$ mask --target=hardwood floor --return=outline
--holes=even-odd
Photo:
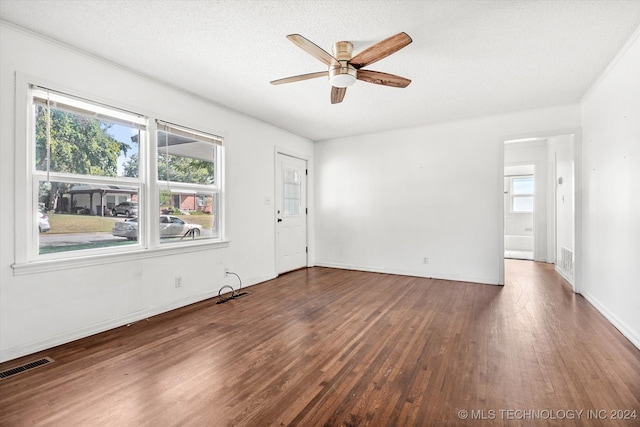
[[[0,381],[0,425],[121,426],[253,426],[286,425],[310,426],[589,425],[640,426],[640,352],[552,270],[554,266],[524,261],[507,261],[506,287],[321,268],[303,269],[247,289],[252,294],[217,306],[213,299],[1,365],[0,370],[48,355],[56,362]],[[611,421],[616,414],[631,419]]]

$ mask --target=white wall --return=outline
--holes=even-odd
[[[0,65],[0,185],[3,207],[0,212],[0,362],[117,326],[215,295],[222,284],[237,284],[233,277],[224,278],[224,267],[240,274],[246,286],[275,277],[275,226],[274,203],[266,204],[265,197],[274,200],[275,146],[307,157],[313,165],[313,145],[310,141],[135,74],[106,62],[2,23],[0,27],[0,50],[2,54]],[[16,72],[40,78],[60,88],[65,88],[137,112],[157,115],[167,120],[225,136],[227,207],[226,211],[228,246],[175,255],[150,257],[131,261],[21,275],[15,275],[11,266],[15,261],[15,239],[22,238],[20,230],[15,230],[16,218],[12,206],[15,199],[14,177],[26,165],[14,163],[14,139],[21,129],[15,129],[15,96]],[[183,288],[175,288],[173,282],[176,273],[182,276]],[[311,227],[310,246],[313,258],[313,227]],[[313,209],[310,205],[310,221],[313,222]]]
[[[592,303],[638,347],[640,347],[640,67],[640,29],[635,35],[582,103],[583,143],[583,228],[583,281],[581,292]]]
[[[523,135],[579,127],[579,105],[565,105],[555,107],[330,140],[315,143],[316,178],[316,265],[339,267],[495,284],[502,281],[503,164],[502,141]],[[429,264],[423,264],[423,257],[428,257]]]
[[[0,24],[0,193],[5,204],[15,200],[14,177],[18,171],[14,161],[15,72],[26,73],[143,113],[154,113],[226,136],[227,234],[231,241],[229,247],[166,257],[15,276],[13,270],[15,238],[21,239],[13,209],[0,209],[0,362],[209,297],[224,283],[223,267],[238,272],[249,285],[275,276],[275,219],[273,205],[265,205],[265,196],[274,201],[274,153],[277,146],[312,159],[310,166],[309,201],[316,201],[315,243],[314,238],[314,209],[310,203],[310,263],[322,265],[489,283],[501,282],[502,254],[502,140],[579,127],[583,123],[582,225],[584,256],[582,293],[640,348],[640,262],[640,114],[640,43],[636,40],[581,105],[567,105],[325,141],[316,144],[242,115],[201,100],[76,51]],[[182,270],[183,288],[173,288],[175,265],[189,265]]]

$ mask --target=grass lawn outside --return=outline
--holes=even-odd
[[[213,225],[214,215],[173,215],[180,218],[187,223],[199,224],[206,230],[211,230]]]
[[[118,240],[116,241],[112,241],[97,243],[81,243],[68,245],[58,246],[53,246],[41,247],[39,250],[39,254],[43,254],[63,252],[80,250],[89,249],[93,249],[105,247],[120,246],[136,244],[134,241],[124,240]]]
[[[70,214],[61,214],[53,213],[48,215],[51,229],[47,234],[61,234],[82,233],[111,232],[115,222],[125,219],[121,217],[104,217],[88,215]],[[189,223],[193,223],[202,225],[204,229],[211,229],[213,224],[213,215],[174,215]]]
[[[90,233],[101,232],[111,232],[111,231],[116,220],[114,217],[104,217],[73,214],[57,214],[48,214],[51,227],[51,229],[48,234]]]

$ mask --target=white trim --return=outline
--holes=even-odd
[[[570,278],[563,270],[557,267],[557,265],[555,265],[554,270],[565,280],[571,285],[574,290],[575,288],[575,284],[574,279]]]
[[[311,267],[312,263],[310,262],[311,258],[310,229],[309,200],[310,188],[311,164],[310,156],[292,151],[275,145],[274,150],[273,200],[274,202],[273,212],[274,242],[274,270],[278,275],[278,241],[277,224],[276,220],[278,207],[276,197],[276,188],[278,180],[277,175],[279,173],[278,162],[278,155],[284,155],[304,161],[307,173],[305,181],[305,190],[306,194],[305,199],[305,207],[306,237],[305,235],[307,249],[306,258],[306,267]]]
[[[215,160],[216,168],[216,185],[206,185],[179,183],[175,187],[200,189],[208,193],[218,194],[216,219],[219,233],[216,238],[176,245],[159,241],[158,233],[158,218],[151,214],[149,207],[159,206],[158,190],[162,188],[155,175],[157,161],[156,120],[162,122],[158,115],[138,113],[130,108],[123,108],[116,102],[106,101],[97,96],[86,94],[61,84],[53,83],[16,71],[15,124],[15,162],[16,166],[14,207],[15,221],[14,237],[15,257],[12,267],[15,275],[57,270],[109,263],[120,260],[139,259],[169,253],[189,252],[189,248],[216,247],[226,245],[223,217],[225,208],[223,196],[224,191],[223,170],[223,144],[213,144],[218,152]],[[139,178],[93,176],[35,170],[33,162],[35,145],[32,124],[34,120],[32,106],[35,93],[44,87],[59,95],[59,100],[80,99],[79,103],[88,108],[96,105],[102,108],[111,108],[125,111],[129,114],[138,116],[147,124],[144,138],[139,141]],[[107,183],[115,185],[131,186],[137,188],[141,212],[149,212],[141,217],[138,244],[127,247],[111,247],[91,249],[85,252],[79,251],[62,252],[52,255],[40,255],[36,220],[30,214],[36,212],[38,197],[37,181],[44,179],[57,180],[76,183]],[[149,168],[144,166],[149,162]]]
[[[581,105],[586,101],[601,83],[609,74],[618,63],[625,55],[638,38],[640,38],[640,26],[638,26],[629,39],[625,43],[613,59],[609,63],[605,69],[593,83],[583,95],[580,100]]]
[[[505,147],[505,141],[510,139],[508,138],[500,138],[498,141],[498,151],[499,163],[498,161],[499,172],[497,175],[497,186],[499,197],[497,197],[498,201],[499,223],[499,235],[497,241],[499,252],[498,262],[499,266],[498,271],[498,278],[497,282],[500,286],[505,284],[504,269],[505,265],[504,263],[505,243],[504,232],[505,228],[504,183],[504,175],[505,163],[504,159]]]
[[[621,320],[610,311],[595,297],[588,293],[582,293],[583,297],[593,306],[615,327],[636,347],[640,350],[640,336],[634,330],[634,329]]]
[[[79,255],[72,258],[43,260],[24,263],[18,263],[11,265],[14,271],[14,276],[32,274],[62,270],[67,270],[100,265],[157,257],[161,257],[199,251],[207,249],[216,249],[229,247],[230,241],[208,241],[204,239],[188,245],[173,244],[167,243],[162,246],[152,249],[147,249],[141,248],[137,250],[115,253],[88,255]],[[81,252],[73,252],[77,254]]]
[[[102,105],[98,103],[76,97],[53,89],[47,88],[31,84],[31,92],[35,103],[45,107],[52,106],[50,107],[76,115],[80,115],[112,123],[118,123],[126,126],[135,127],[146,131],[147,120],[144,115],[131,112],[107,105]]]
[[[141,187],[141,182],[138,178],[122,177],[109,177],[94,175],[87,175],[56,172],[52,171],[48,173],[42,170],[34,170],[30,175],[46,181],[48,177],[50,181],[59,181],[70,182],[80,184],[109,184],[130,187]]]
[[[409,270],[392,268],[388,268],[377,266],[365,266],[359,265],[328,262],[316,262],[315,266],[339,269],[360,271],[416,277],[427,278],[459,282],[480,284],[487,285],[503,285],[494,279],[496,278],[469,276],[463,276],[456,274],[450,274],[439,272],[425,274],[421,274],[413,270]]]
[[[160,131],[171,134],[189,138],[189,137],[204,142],[217,145],[223,145],[224,140],[220,136],[207,133],[190,128],[180,125],[156,119],[156,131]]]
[[[26,263],[30,256],[30,249],[37,245],[37,237],[32,216],[34,199],[38,194],[31,189],[33,167],[29,162],[33,157],[32,152],[34,144],[32,140],[33,136],[29,129],[31,114],[29,97],[31,80],[24,74],[16,72],[15,99],[14,103],[15,113],[15,130],[14,141],[15,156],[14,160],[15,170],[14,175],[15,179],[14,186],[15,193],[14,198],[14,216],[15,220],[14,241],[15,259],[16,263]],[[25,195],[32,195],[31,199]]]
[[[27,344],[8,348],[0,353],[0,363],[70,342],[119,327],[148,319],[151,321],[153,316],[160,315],[169,311],[217,297],[219,291],[215,290],[186,298],[163,305],[141,310],[122,316],[95,324],[89,327],[81,328],[51,337],[43,341],[31,342]],[[256,277],[243,281],[243,289],[276,278],[276,275],[265,275]],[[231,286],[236,289],[240,286],[235,284]]]
[[[311,156],[296,152],[280,147],[276,146],[275,148],[274,146],[275,152],[275,154],[282,154],[291,157],[292,157],[309,162],[310,157]]]
[[[574,201],[575,216],[574,221],[574,272],[573,289],[575,293],[581,293],[582,287],[582,258],[583,250],[582,217],[583,213],[582,208],[582,194],[583,172],[582,149],[582,129],[577,129],[574,134]]]
[[[530,175],[510,176],[508,177],[509,181],[509,199],[510,201],[509,212],[513,214],[535,214],[535,203],[536,199],[535,194],[536,182],[536,177],[535,173]],[[533,180],[534,191],[530,193],[520,193],[516,194],[514,188],[514,180],[521,179],[525,179],[525,178]],[[514,202],[515,198],[524,198],[526,197],[531,197],[533,200],[533,208],[528,211],[514,211]],[[535,170],[535,164],[534,166],[534,172]]]
[[[547,139],[551,137],[563,135],[574,135],[574,201],[575,205],[574,220],[574,261],[575,268],[574,272],[575,276],[572,285],[575,293],[580,293],[582,280],[582,165],[582,132],[581,128],[572,128],[556,130],[535,132],[508,136],[503,136],[499,138],[499,183],[498,190],[501,197],[498,197],[500,211],[499,243],[498,247],[500,248],[499,259],[499,284],[505,284],[504,271],[505,266],[504,259],[504,197],[501,196],[504,194],[504,157],[505,141],[533,138]]]

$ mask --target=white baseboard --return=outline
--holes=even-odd
[[[43,340],[5,349],[0,354],[0,362],[3,362],[25,356],[103,332],[130,324],[192,304],[212,298],[218,298],[218,288],[217,290],[201,294],[192,296],[163,305],[132,312],[122,316],[102,322],[56,335]],[[272,275],[264,275],[243,280],[242,287],[244,288],[273,279],[278,276]],[[229,280],[224,280],[236,290],[239,288],[239,283],[235,277],[229,277]]]
[[[422,273],[411,270],[407,270],[374,266],[363,266],[326,262],[316,262],[314,266],[350,270],[372,272],[377,273],[403,275],[407,276],[429,278],[462,282],[468,282],[481,284],[500,285],[497,278],[492,278],[469,276],[465,276],[456,274],[436,273]]]
[[[574,279],[570,277],[561,269],[556,265],[555,264],[554,270],[560,275],[575,289]]]
[[[640,350],[640,336],[638,331],[635,331],[611,312],[595,297],[588,293],[582,293],[581,295],[591,304],[616,328],[636,347]]]

